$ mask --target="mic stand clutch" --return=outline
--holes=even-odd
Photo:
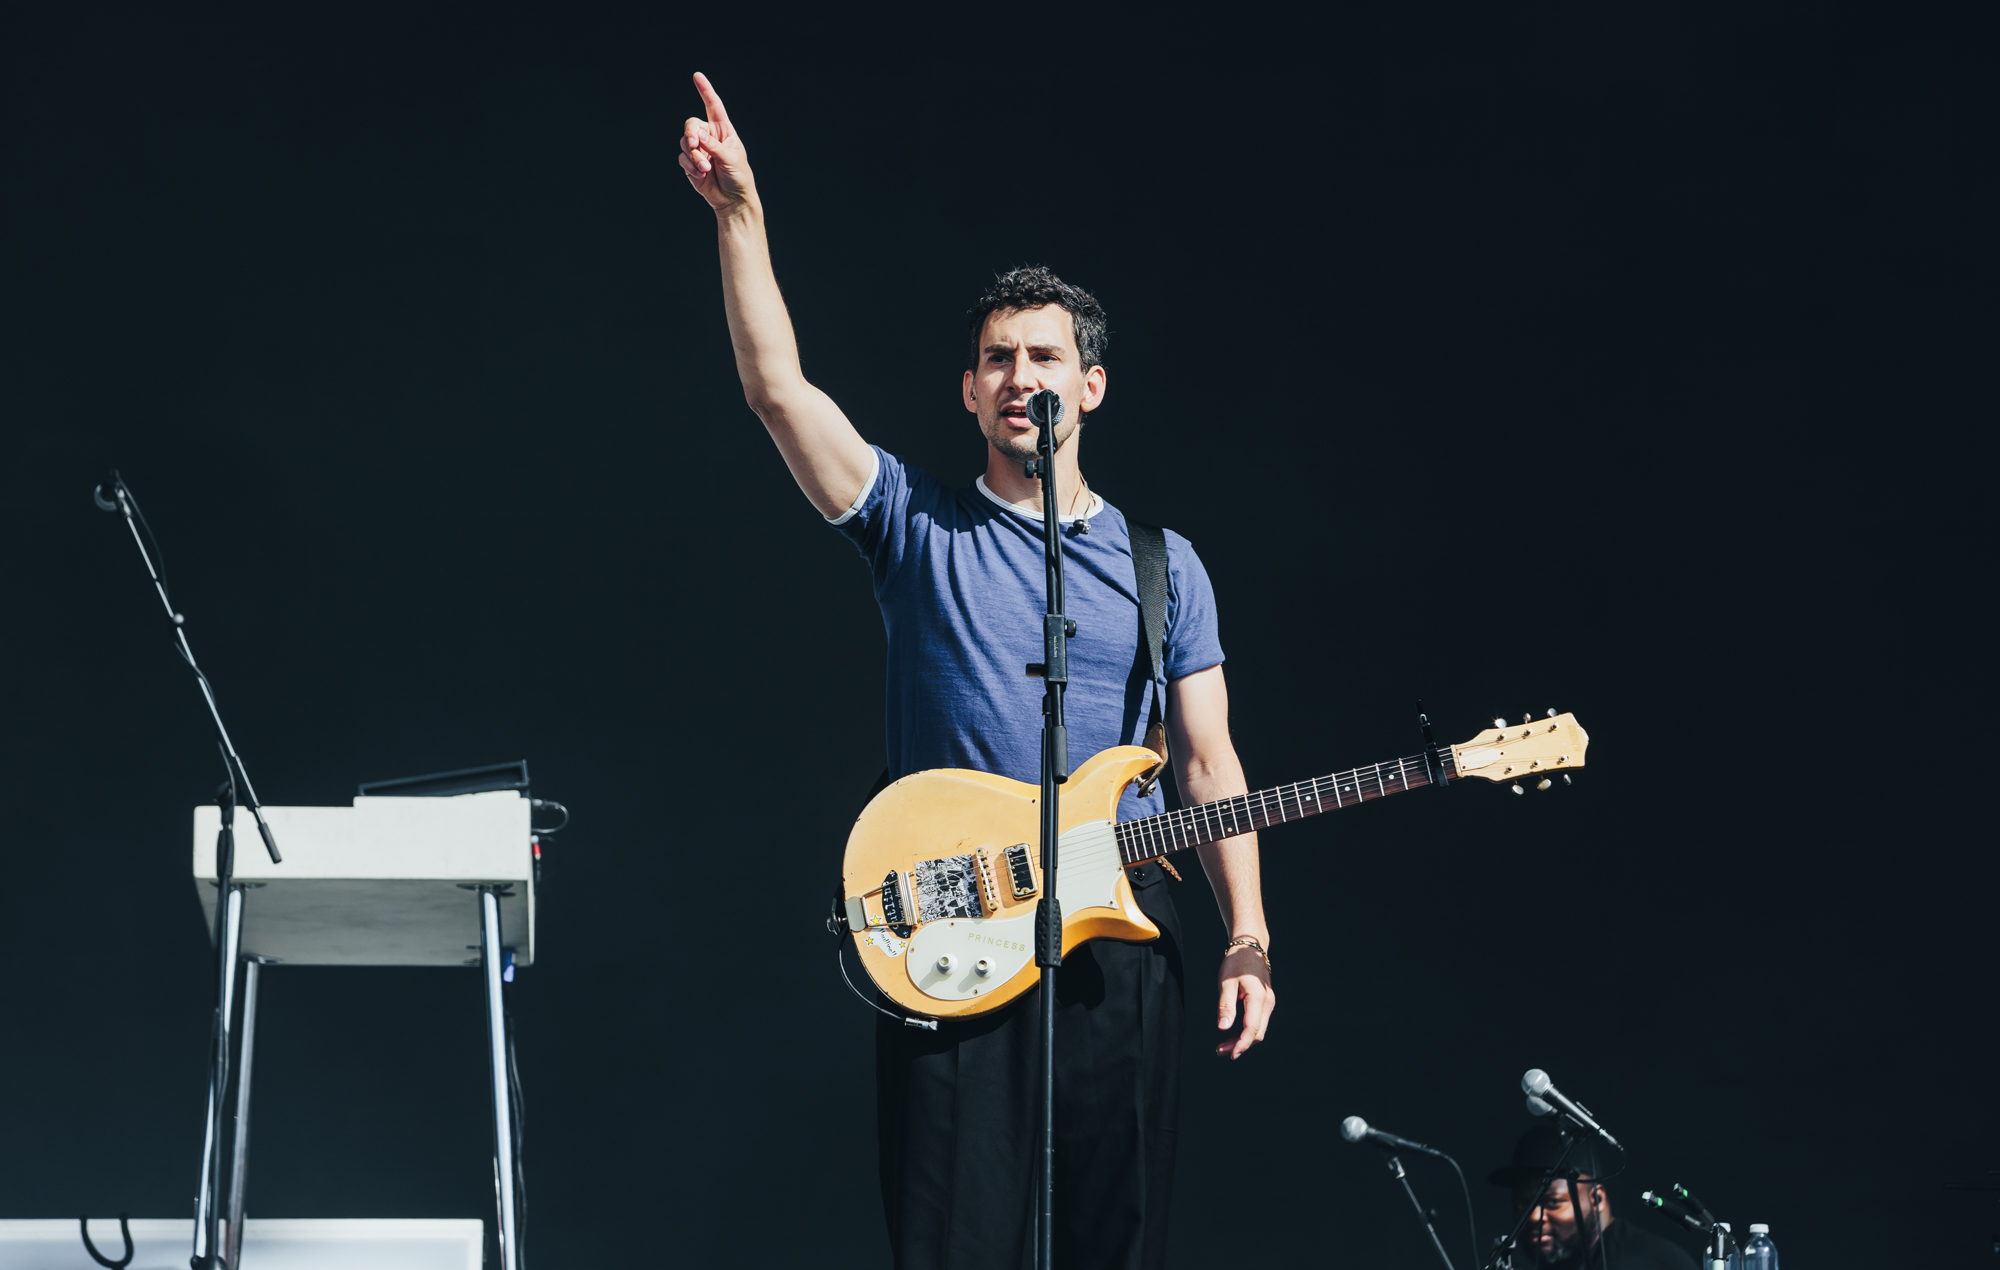
[[[1031,395],[1026,405],[1029,419],[1039,427],[1038,458],[1025,465],[1024,475],[1041,479],[1047,605],[1043,624],[1044,662],[1027,666],[1028,675],[1042,677],[1045,687],[1041,755],[1041,829],[1042,893],[1036,912],[1036,963],[1041,969],[1038,1103],[1040,1143],[1034,1260],[1035,1270],[1050,1270],[1053,1264],[1054,1150],[1054,1043],[1057,972],[1062,960],[1062,917],[1058,896],[1059,787],[1069,776],[1063,702],[1067,681],[1066,641],[1075,631],[1064,615],[1063,550],[1058,521],[1058,494],[1055,474],[1056,430],[1063,418],[1064,404],[1056,393],[1045,388]]]

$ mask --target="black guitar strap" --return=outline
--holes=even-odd
[[[1165,530],[1127,518],[1139,602],[1141,667],[1148,671],[1149,716],[1143,743],[1158,754],[1162,762],[1143,779],[1137,790],[1141,797],[1151,793],[1165,769],[1168,752],[1166,725],[1166,704],[1160,683],[1164,676],[1164,650],[1168,570]]]

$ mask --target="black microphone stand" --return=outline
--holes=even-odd
[[[247,773],[222,720],[212,686],[194,658],[185,631],[185,618],[173,607],[167,589],[163,554],[129,488],[116,470],[92,492],[95,504],[102,510],[122,514],[173,628],[177,651],[195,675],[215,730],[225,767],[225,780],[217,792],[220,821],[216,858],[218,895],[216,911],[217,1001],[212,1028],[208,1098],[191,1270],[213,1270],[228,1260],[218,1241],[223,1103],[229,1076],[229,1040],[241,927],[242,892],[233,882],[234,848],[233,820],[240,784],[242,801],[251,813],[272,863],[282,863],[282,856]],[[241,1232],[232,1232],[231,1248],[241,1248]]]
[[[1052,390],[1040,390],[1027,401],[1028,418],[1039,427],[1038,458],[1023,466],[1026,477],[1041,477],[1047,604],[1043,625],[1044,662],[1028,666],[1028,675],[1042,677],[1045,687],[1041,757],[1041,845],[1043,893],[1036,916],[1036,964],[1041,968],[1039,1097],[1041,1146],[1034,1263],[1037,1270],[1051,1270],[1053,1259],[1055,1086],[1054,1081],[1054,1046],[1057,972],[1062,960],[1062,917],[1057,891],[1059,821],[1058,791],[1069,775],[1063,702],[1067,679],[1066,644],[1075,627],[1064,616],[1063,557],[1055,473],[1056,431],[1064,415],[1064,403]]]
[[[282,862],[282,857],[249,777],[221,718],[213,689],[194,659],[185,632],[185,617],[175,610],[169,598],[164,575],[164,561],[155,538],[153,551],[149,551],[138,527],[145,526],[147,538],[153,535],[131,492],[114,468],[108,482],[114,495],[107,500],[102,483],[93,492],[94,501],[101,510],[121,513],[144,561],[153,584],[174,629],[177,651],[195,674],[233,780],[240,777],[244,804],[251,813],[273,864]]]
[[[1435,1228],[1430,1214],[1416,1197],[1399,1157],[1393,1153],[1388,1156],[1387,1164],[1390,1172],[1401,1184],[1447,1270],[1456,1270]]]

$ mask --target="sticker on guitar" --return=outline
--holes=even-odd
[[[863,945],[876,948],[891,958],[901,957],[907,949],[908,941],[899,937],[887,927],[871,927],[861,934],[860,941]]]

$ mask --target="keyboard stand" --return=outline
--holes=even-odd
[[[535,910],[529,800],[513,790],[444,797],[357,797],[352,807],[263,807],[263,811],[285,846],[285,863],[277,868],[255,853],[238,852],[223,934],[232,955],[225,999],[242,996],[242,1019],[236,1035],[236,1115],[225,1204],[228,1218],[222,1245],[228,1265],[237,1265],[244,1219],[256,1011],[262,968],[269,965],[455,965],[480,967],[486,1004],[500,1270],[517,1270],[519,1255],[515,1159],[503,981],[534,961]],[[217,894],[215,844],[220,821],[215,805],[195,808],[193,874],[211,931]]]

